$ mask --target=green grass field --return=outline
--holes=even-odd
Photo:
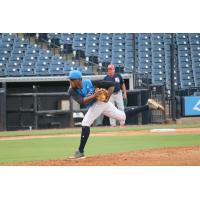
[[[73,138],[67,137],[60,137],[58,138],[29,139],[27,140],[18,140],[0,141],[0,162],[1,164],[18,162],[31,161],[62,159],[72,154],[77,147],[79,143],[80,137],[74,137]],[[87,145],[85,150],[87,156],[96,155],[124,152],[135,150],[149,149],[166,147],[185,146],[200,146],[200,135],[197,134],[195,135],[190,134],[186,135],[175,135],[148,135],[126,136],[106,136],[90,137]]]

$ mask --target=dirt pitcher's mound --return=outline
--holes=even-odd
[[[13,165],[17,165],[48,166],[200,166],[200,146],[193,147],[179,147],[167,148],[147,150],[127,152],[128,153],[112,154],[104,156],[98,156],[88,157],[84,159],[80,160],[53,160],[49,161],[31,162],[12,164]]]

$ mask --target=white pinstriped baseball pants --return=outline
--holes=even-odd
[[[121,122],[125,121],[126,117],[125,112],[118,109],[110,102],[105,103],[103,102],[97,101],[90,107],[88,111],[85,115],[82,122],[82,126],[88,126],[90,127],[94,121],[96,119],[102,114],[110,118],[116,119],[117,120]]]
[[[122,111],[124,111],[124,104],[123,100],[122,91],[120,90],[117,94],[113,93],[111,96],[109,100],[111,103],[115,105],[116,103],[117,108]],[[116,126],[116,119],[112,118],[108,119],[110,120],[110,125],[112,126]],[[124,121],[120,121],[120,125],[124,125],[125,123],[125,119]]]

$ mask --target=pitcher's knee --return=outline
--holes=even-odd
[[[84,118],[81,125],[83,126],[87,126],[90,127],[92,123],[88,120],[84,120]]]
[[[123,114],[119,115],[118,118],[119,121],[125,121],[126,120],[126,116],[124,112]]]

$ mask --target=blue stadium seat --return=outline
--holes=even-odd
[[[73,43],[73,39],[74,35],[73,33],[61,33],[60,44],[72,44]]]
[[[114,51],[113,49],[112,53],[114,57],[120,57],[118,56],[122,57],[121,56],[125,57],[125,51],[124,50],[122,51]]]
[[[99,37],[100,41],[107,40],[107,41],[112,40],[113,33],[112,35],[112,33],[108,34],[110,33],[101,33],[100,35],[100,39]]]
[[[97,48],[91,47],[86,47],[86,50],[85,55],[89,57],[90,56],[98,56],[98,46]]]
[[[160,46],[161,45],[157,45],[153,47],[153,51],[156,52],[156,51],[161,52],[165,51],[164,50],[164,45]]]
[[[26,54],[24,58],[25,61],[37,61],[37,59],[38,57],[34,55],[36,54]]]
[[[38,65],[37,63],[36,69],[35,73],[36,71],[36,75],[41,76],[46,76],[50,75],[49,72],[49,65]]]
[[[112,46],[112,40],[100,40],[99,43],[100,46]]]
[[[127,40],[131,40],[132,42],[133,38],[133,34],[131,33],[126,33],[125,36],[126,41]]]
[[[184,39],[188,38],[188,33],[177,33],[176,36],[177,39]]]
[[[125,45],[125,49],[129,48],[132,49],[133,52],[133,45],[132,41],[130,42],[126,42]]]
[[[151,34],[151,37],[152,41],[162,41],[164,37],[164,34],[162,33],[155,33]]]
[[[87,32],[86,41],[99,41],[100,34],[98,33],[88,33]]]
[[[17,67],[14,66],[10,67],[12,66],[6,68],[6,74],[9,76],[21,76],[21,72],[20,67],[16,66]]]
[[[125,51],[125,58],[133,58],[133,52],[129,52]]]
[[[103,53],[100,53],[98,57],[100,63],[101,62],[111,62],[111,52],[105,53],[107,52]]]
[[[164,44],[166,45],[170,45],[172,42],[172,37],[170,33],[165,33],[163,37]]]
[[[139,41],[146,40],[150,40],[151,38],[151,34],[149,33],[140,33],[142,34],[138,34],[138,37]]]
[[[49,67],[50,63],[49,61],[43,60],[38,60],[37,63],[37,65],[45,67]]]
[[[17,49],[13,49],[13,51],[11,53],[12,55],[23,56],[25,55],[25,50]]]
[[[64,69],[64,74],[67,75],[68,75],[71,70],[75,70],[76,68],[74,66],[70,65],[65,65],[63,71]]]
[[[5,55],[0,55],[0,62],[7,63],[8,63],[9,58],[10,58],[9,54],[3,54]]]
[[[72,46],[74,50],[80,50],[85,51],[85,41],[74,41],[73,44],[73,46]]]
[[[9,56],[9,55],[11,51],[10,51],[0,48],[0,55],[3,56],[7,56],[5,55]]]
[[[139,51],[138,54],[140,58],[151,58],[152,54],[151,56],[151,52],[147,52]],[[131,54],[133,54],[132,52]]]
[[[26,51],[26,55],[32,55],[30,56],[34,55],[32,56],[38,56],[39,54],[39,49],[37,48],[28,48]]]
[[[14,43],[14,39],[10,37],[3,37],[1,40],[2,43],[7,43],[12,45]]]
[[[7,62],[4,62],[0,61],[0,68],[6,67]]]
[[[125,46],[125,52],[132,52],[133,54],[133,47],[131,46]],[[137,50],[136,55],[138,51],[139,50]]]
[[[92,47],[96,47],[97,46],[98,48],[99,42],[97,41],[89,40],[87,41],[86,42],[86,46]]]
[[[52,66],[53,65],[58,65],[56,66],[60,65],[58,66],[64,66],[64,62],[65,64],[64,60],[57,60],[55,59],[51,61]]]
[[[92,70],[92,68],[90,65],[89,67],[85,66],[83,67],[82,68],[82,74],[85,75],[93,75],[94,74]]]
[[[21,61],[11,61],[7,64],[7,68],[20,68],[21,66]]]
[[[84,33],[82,34],[75,33],[74,35],[73,42],[72,46],[74,50],[80,50],[84,51],[85,50],[86,38],[87,34]]]
[[[49,72],[50,75],[64,75],[65,73],[64,74],[64,69],[63,65],[50,65]]]
[[[95,33],[89,34],[88,32],[86,39],[86,43],[85,56],[89,57],[92,56],[96,56],[96,57],[98,56],[99,46],[99,35],[101,35],[97,33],[96,35]]]
[[[112,58],[111,63],[116,64],[124,64],[124,58],[123,57],[121,58]]]
[[[13,47],[13,45],[9,43],[5,42],[6,43],[1,42],[0,44],[0,48],[1,50],[12,51]]]
[[[49,50],[40,49],[39,54],[40,55],[53,56],[53,53]]]
[[[49,39],[58,38],[60,39],[61,38],[61,34],[59,33],[48,33],[47,36]]]
[[[23,62],[23,66],[29,66],[29,67],[33,66],[33,68],[36,64],[36,60],[24,60]]]
[[[119,40],[124,39],[125,39],[125,33],[113,33],[113,38],[118,40],[119,38]]]
[[[165,59],[163,58],[161,58],[153,57],[152,60],[153,63],[165,63]]]
[[[131,63],[131,65],[134,61],[133,58],[128,57],[130,58],[125,57],[125,63],[127,64]]]
[[[48,55],[43,54],[39,55],[38,59],[37,57],[38,61],[45,61],[50,63],[51,61],[51,57],[52,59],[51,55]]]
[[[11,56],[9,60],[14,62],[21,63],[23,62],[23,58],[25,57],[21,56],[18,56],[15,55]]]
[[[2,33],[2,38],[10,38],[14,40],[16,37],[17,36],[13,33]]]
[[[35,68],[34,66],[27,65],[23,65],[21,68],[21,75],[24,76],[35,76],[36,75]]]
[[[2,66],[4,67],[0,66],[0,77],[5,77],[7,75],[6,71],[6,67],[4,66]]]

